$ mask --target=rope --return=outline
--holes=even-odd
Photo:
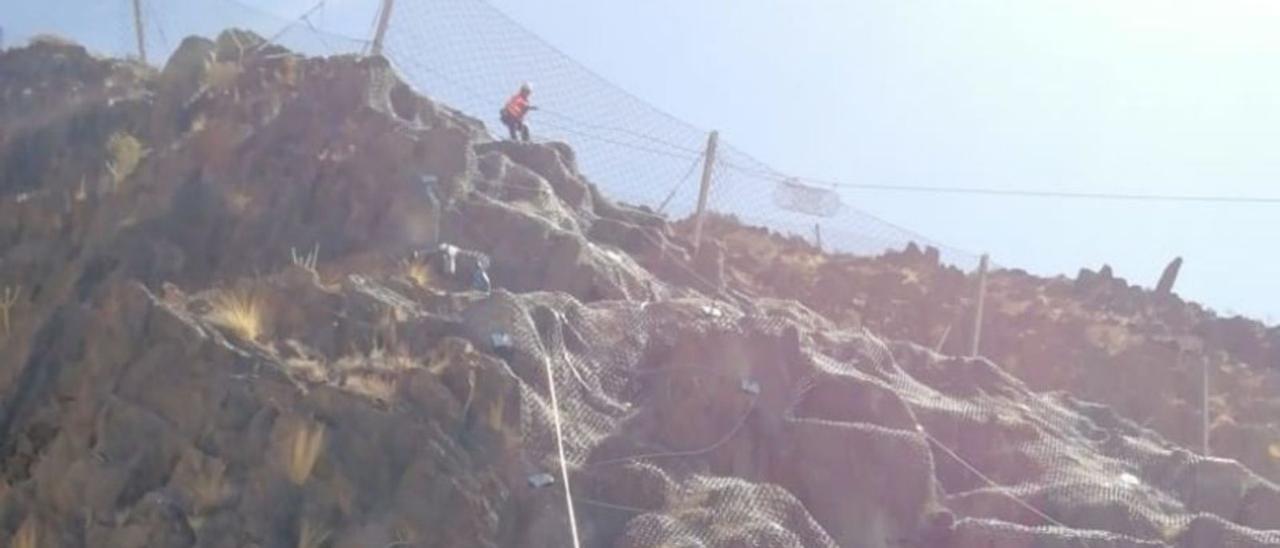
[[[1050,524],[1059,527],[1068,528],[1066,525],[1031,505],[1012,493],[1008,492],[1006,487],[994,481],[926,431],[921,426],[919,430],[926,439],[933,443],[954,460],[967,470],[1005,496]]]
[[[546,113],[569,121],[581,126],[588,127],[594,129],[612,131],[632,136],[672,148],[679,151],[694,154],[703,154],[704,151],[697,149],[684,146],[646,134],[615,126],[602,125],[583,121],[567,114],[563,113],[543,107],[539,107],[539,112]]]
[[[556,384],[550,359],[544,361],[545,370],[547,376],[553,416],[561,476],[564,488],[566,506],[568,513],[570,530],[574,548],[581,548],[570,486],[568,468],[564,446],[561,414],[557,396]]]
[[[919,185],[906,185],[875,183],[858,183],[787,176],[777,172],[750,169],[735,164],[725,163],[725,167],[740,173],[777,181],[792,180],[839,189],[877,190],[925,193],[960,194],[994,196],[1109,200],[1163,202],[1239,203],[1262,204],[1280,204],[1280,197],[1153,194],[1086,192],[1077,192],[1025,189],[1005,189],[978,187],[946,187]]]
[[[609,509],[628,512],[638,514],[643,514],[655,511],[636,507],[605,502],[578,496],[576,502],[583,504]]]
[[[674,197],[677,192],[689,179],[698,165],[705,157],[705,151],[692,161],[689,168],[672,189],[665,199],[661,203],[657,209],[658,213],[663,213],[668,204]]]
[[[671,458],[697,456],[708,453],[722,446],[734,437],[745,424],[748,418],[755,409],[757,397],[753,396],[747,409],[732,428],[721,438],[709,446],[697,449],[681,451],[660,452],[636,455],[605,460],[587,464],[584,468],[588,470],[607,465],[633,462],[645,459]]]
[[[306,20],[308,16],[322,8],[327,0],[319,0],[318,2],[295,19],[290,21],[276,33],[261,44],[260,48],[273,43],[287,32],[299,22]]]
[[[563,125],[553,122],[548,123],[544,121],[545,125],[584,137],[634,150],[646,152],[657,155],[686,160],[692,157],[688,154],[684,154],[652,148],[622,141]],[[671,143],[670,146],[677,146]]]

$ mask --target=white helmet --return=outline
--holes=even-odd
[[[532,89],[530,82],[523,82],[520,87],[520,91],[525,94],[532,94]]]

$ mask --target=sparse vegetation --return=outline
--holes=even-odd
[[[137,139],[127,132],[120,131],[111,135],[108,139],[106,146],[109,159],[106,167],[111,176],[111,190],[114,192],[119,190],[121,183],[130,177],[136,169],[145,153],[141,144]]]
[[[17,302],[21,291],[21,287],[14,287],[6,286],[0,296],[0,336],[7,337],[11,331],[11,311],[13,307]]]
[[[212,301],[213,309],[210,316],[211,321],[228,329],[246,341],[256,341],[262,333],[263,322],[261,305],[253,295],[247,292],[228,292],[220,295]]]
[[[285,464],[286,471],[290,480],[296,485],[304,485],[309,478],[324,444],[325,428],[322,423],[299,423],[291,434]]]

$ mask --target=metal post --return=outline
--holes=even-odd
[[[814,229],[815,235],[815,245],[819,252],[821,252],[823,248],[822,241],[821,232],[819,223],[815,223]]]
[[[1211,456],[1210,443],[1210,403],[1209,399],[1210,393],[1210,359],[1206,357],[1203,361],[1202,394],[1202,454],[1205,456]]]
[[[975,357],[979,356],[980,341],[983,317],[989,256],[985,254],[981,257],[978,274],[978,284],[977,297],[973,325],[972,339],[970,350],[970,356]]]
[[[393,7],[394,0],[383,0],[375,33],[371,49],[372,55],[381,55],[383,50],[383,42],[388,26]]]
[[[141,0],[132,0],[137,47],[140,61],[145,64],[147,60],[143,22],[141,7]]]
[[[712,131],[708,138],[700,189],[695,219],[694,238],[694,249],[696,254],[700,247],[705,209],[709,191],[717,147],[718,139],[718,131]]]

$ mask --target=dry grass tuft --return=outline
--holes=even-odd
[[[317,242],[311,251],[300,255],[296,248],[291,248],[290,252],[292,264],[310,272],[318,275],[317,268],[319,250],[319,246]]]
[[[383,346],[375,342],[368,353],[357,352],[343,357],[334,362],[332,367],[342,375],[341,389],[385,403],[393,402],[398,390],[401,372],[422,367],[420,363],[402,344],[389,351]]]
[[[433,275],[430,265],[425,259],[418,257],[414,257],[403,261],[404,272],[406,277],[420,287],[427,288],[431,287],[433,280]]]
[[[111,175],[111,188],[113,192],[120,188],[120,184],[133,174],[140,162],[144,154],[143,146],[137,139],[127,132],[120,131],[113,134],[109,137],[106,146],[109,159],[106,167]]]
[[[379,375],[356,374],[348,376],[341,387],[345,390],[384,404],[388,404],[394,401],[398,388],[398,380]]]
[[[302,423],[297,426],[291,436],[289,448],[285,465],[289,479],[296,485],[304,485],[309,478],[324,444],[325,428],[323,424],[317,423]]]
[[[11,544],[13,548],[36,548],[38,545],[38,524],[34,516],[29,516],[20,527],[11,540]]]
[[[246,292],[226,292],[214,299],[212,303],[213,308],[209,320],[230,330],[243,339],[249,341],[256,341],[263,331],[263,320],[262,307],[254,296]]]

